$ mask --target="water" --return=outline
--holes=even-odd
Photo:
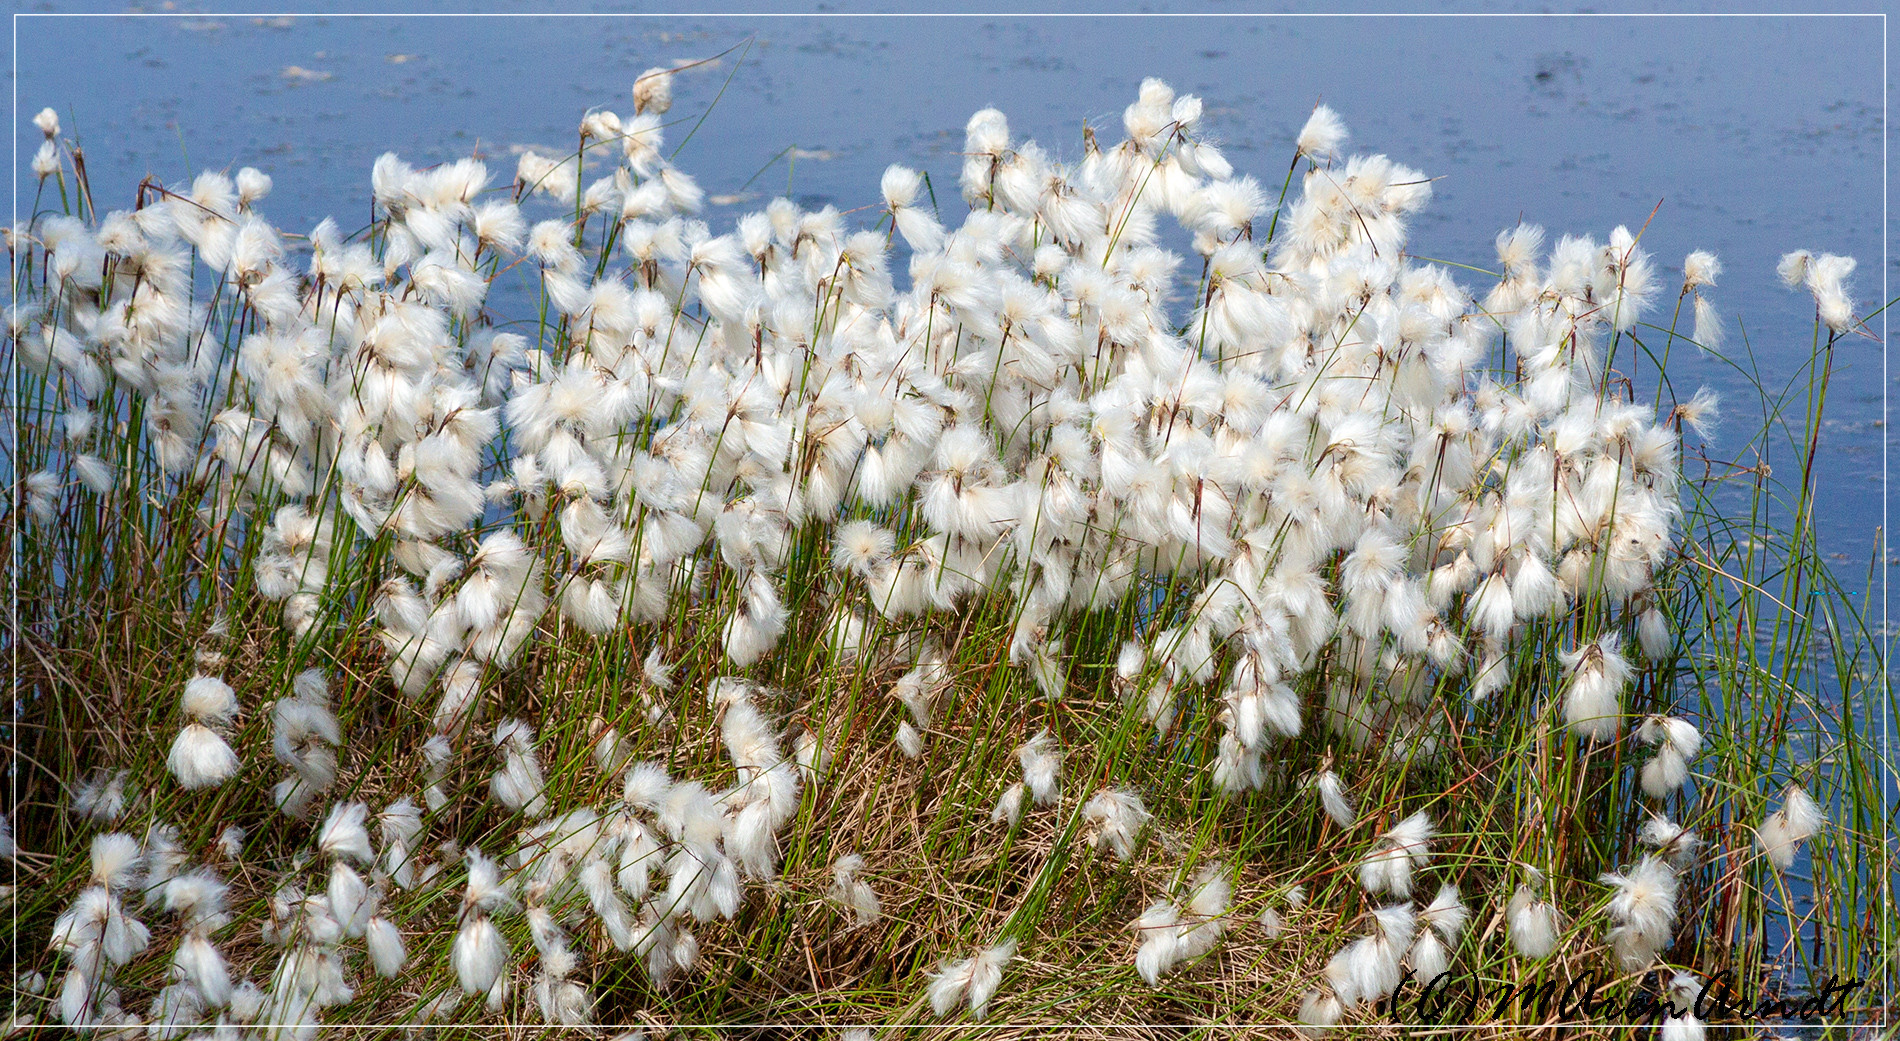
[[[19,20],[19,114],[53,104],[84,145],[103,207],[128,206],[143,175],[181,182],[201,168],[258,165],[277,179],[265,211],[283,227],[300,230],[333,213],[347,228],[367,217],[367,168],[386,149],[420,164],[481,152],[504,178],[521,146],[572,149],[580,114],[591,105],[630,111],[629,84],[644,68],[741,49],[678,78],[671,145],[725,92],[678,159],[712,195],[715,227],[778,193],[846,209],[876,202],[878,174],[892,161],[926,169],[952,212],[962,125],[973,110],[991,104],[1008,113],[1014,133],[1073,157],[1085,122],[1118,136],[1120,113],[1146,74],[1207,99],[1207,125],[1239,170],[1278,187],[1297,128],[1319,99],[1339,110],[1353,129],[1353,148],[1380,151],[1442,179],[1411,243],[1414,253],[1489,267],[1494,233],[1521,218],[1600,239],[1618,224],[1649,225],[1642,241],[1670,269],[1692,248],[1715,250],[1727,269],[1713,296],[1726,316],[1739,317],[1770,385],[1781,386],[1809,354],[1813,315],[1806,295],[1782,290],[1772,271],[1780,254],[1796,247],[1857,255],[1859,300],[1882,297],[1882,60],[1879,24],[1866,19],[1218,18],[319,17],[282,19],[197,15],[175,17],[31,18]],[[1839,346],[1817,477],[1822,545],[1851,587],[1864,590],[1883,506],[1883,346],[1852,337]],[[1729,417],[1713,457],[1758,426],[1760,394],[1720,362],[1676,353],[1671,364],[1681,394],[1705,382],[1723,391]],[[20,119],[20,176],[38,135]],[[1731,351],[1742,350],[1742,332],[1730,324]]]

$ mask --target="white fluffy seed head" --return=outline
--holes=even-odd
[[[1428,985],[1449,969],[1450,951],[1434,930],[1426,929],[1419,933],[1407,956],[1419,983]]]
[[[115,832],[98,835],[93,838],[90,849],[91,882],[114,890],[128,888],[139,880],[142,867],[143,854],[138,840],[129,834]]]
[[[95,771],[73,789],[72,809],[78,815],[106,823],[114,822],[124,813],[126,802],[124,786],[129,774],[127,770]]]
[[[636,78],[633,88],[633,96],[636,114],[652,113],[657,116],[666,113],[672,104],[672,90],[673,70],[656,67],[647,70]]]
[[[208,675],[196,675],[187,681],[181,700],[181,711],[192,721],[214,726],[230,723],[238,711],[238,701],[232,688],[222,680]]]
[[[208,869],[199,869],[174,876],[165,882],[161,890],[164,908],[180,915],[187,928],[202,923],[222,923],[224,900],[228,887]]]
[[[1343,829],[1351,828],[1355,820],[1354,811],[1343,781],[1336,772],[1326,769],[1319,774],[1316,783],[1323,809],[1336,825]]]
[[[971,971],[969,987],[969,1006],[973,1017],[980,1019],[985,1016],[989,1005],[1001,984],[1004,969],[1015,956],[1017,948],[1017,940],[1011,939],[987,949],[977,956]]]
[[[927,996],[937,1017],[946,1017],[967,995],[975,958],[967,958],[962,960],[945,962],[940,965],[927,989]]]
[[[1722,266],[1719,260],[1713,253],[1697,249],[1686,256],[1683,266],[1684,281],[1683,290],[1688,291],[1702,287],[1715,285],[1722,272]]]
[[[886,204],[891,210],[899,210],[914,205],[922,185],[922,176],[916,171],[894,163],[886,169],[881,179],[880,189]]]
[[[347,858],[364,865],[370,864],[374,858],[366,825],[368,810],[367,804],[360,802],[341,802],[331,807],[319,831],[318,844],[320,852],[334,858]]]
[[[1136,843],[1151,817],[1138,794],[1129,790],[1104,789],[1096,793],[1083,807],[1083,817],[1088,826],[1087,840],[1094,849],[1111,851],[1119,860],[1127,861],[1133,854]]]
[[[377,916],[369,918],[365,934],[366,943],[371,959],[371,963],[378,975],[392,979],[400,976],[407,961],[406,949],[398,927],[388,918]]]
[[[1301,1025],[1298,1029],[1304,1037],[1314,1038],[1323,1036],[1339,1023],[1344,1013],[1340,1000],[1332,991],[1315,988],[1303,993],[1297,1019]]]
[[[1683,787],[1689,773],[1687,761],[1671,745],[1664,745],[1653,758],[1644,764],[1641,773],[1641,782],[1645,792],[1651,799],[1664,800]]]
[[[1559,658],[1572,670],[1563,702],[1566,723],[1586,740],[1601,742],[1614,738],[1622,730],[1621,697],[1635,672],[1620,652],[1620,635],[1610,631],[1594,642],[1583,645],[1573,652],[1563,652]]]
[[[1819,806],[1802,786],[1795,784],[1784,790],[1782,807],[1767,817],[1758,830],[1757,842],[1764,855],[1777,869],[1785,871],[1792,867],[1801,843],[1818,834],[1826,819]]]
[[[1606,910],[1614,925],[1606,936],[1627,969],[1644,968],[1673,938],[1678,887],[1676,875],[1666,862],[1654,856],[1645,856],[1626,873],[1607,873],[1600,879],[1614,889]]]
[[[1058,784],[1063,755],[1056,746],[1053,735],[1044,729],[1016,750],[1025,783],[1037,805],[1053,805],[1061,799]]]
[[[1347,128],[1336,112],[1326,105],[1318,105],[1302,128],[1296,140],[1296,145],[1300,155],[1317,160],[1337,159],[1348,135]]]
[[[1799,839],[1809,838],[1819,832],[1826,819],[1819,805],[1801,785],[1791,785],[1785,790],[1782,812],[1786,815],[1791,831]]]
[[[1556,907],[1536,895],[1528,886],[1519,886],[1509,906],[1507,923],[1513,947],[1520,956],[1533,959],[1547,958],[1553,950],[1560,927]]]
[[[1461,898],[1456,884],[1446,883],[1440,889],[1432,901],[1419,915],[1420,924],[1436,932],[1449,944],[1454,944],[1470,918],[1470,911]]]
[[[1020,820],[1026,793],[1025,786],[1019,782],[1010,786],[999,799],[992,811],[990,818],[993,823],[1007,822],[1010,827],[1014,827]]]
[[[505,942],[499,931],[486,915],[476,914],[466,919],[457,934],[452,948],[451,959],[459,983],[464,993],[471,995],[490,993],[500,981],[508,954]]]
[[[919,759],[923,753],[923,737],[907,720],[899,722],[895,737],[896,744],[901,752],[910,759]]]
[[[224,738],[204,725],[194,722],[186,725],[175,740],[167,758],[168,770],[183,788],[194,790],[214,786],[227,780],[237,772],[240,764],[236,755]]]
[[[633,807],[651,812],[656,811],[661,805],[672,782],[665,768],[656,762],[644,761],[635,764],[626,771],[622,792],[623,799]]]

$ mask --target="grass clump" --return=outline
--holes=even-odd
[[[1842,258],[1792,253],[1783,274],[1816,295],[1816,341],[1806,402],[1764,398],[1765,421],[1733,462],[1705,455],[1713,400],[1623,375],[1717,343],[1713,257],[1692,255],[1678,288],[1623,227],[1601,242],[1519,226],[1498,237],[1500,272],[1475,292],[1403,248],[1431,181],[1381,156],[1343,158],[1344,126],[1322,107],[1303,131],[1277,199],[1199,135],[1200,101],[1146,81],[1117,142],[1061,164],[986,109],[967,126],[961,222],[947,225],[918,172],[887,170],[875,223],[778,200],[722,235],[695,218],[704,192],[664,151],[671,82],[649,73],[628,116],[591,111],[570,155],[525,154],[508,186],[474,158],[417,171],[390,154],[375,164],[372,225],[286,234],[262,216],[271,181],[256,169],[140,188],[134,209],[103,213],[49,117],[34,219],[11,234],[17,641],[14,1022],[308,1036],[325,1024],[780,1025],[899,1031],[1094,1023],[1198,1035],[1238,1022],[1377,1029],[1440,972],[1502,998],[1472,1003],[1473,1024],[1580,1018],[1535,1000],[1537,981],[1585,977],[1658,1008],[1728,970],[1751,987],[1891,977],[1885,783],[1866,719],[1888,707],[1876,645],[1814,548],[1812,463],[1833,353],[1857,330]],[[1752,1015],[1677,1006],[1675,1029]],[[1832,1019],[1871,1015],[1867,988]]]

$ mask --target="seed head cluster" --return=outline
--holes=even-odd
[[[6,317],[50,450],[20,484],[27,522],[47,537],[86,518],[188,503],[177,553],[200,552],[220,620],[149,728],[164,747],[162,777],[107,762],[73,786],[69,810],[93,828],[86,877],[51,930],[59,974],[49,1016],[76,1028],[144,1024],[169,1037],[227,1024],[270,1038],[313,1037],[379,979],[401,987],[430,965],[443,985],[413,995],[418,1020],[531,1014],[552,1025],[595,1023],[603,966],[625,963],[662,989],[702,971],[702,935],[797,893],[868,934],[902,914],[875,849],[791,863],[839,761],[915,772],[984,735],[960,730],[970,661],[987,661],[1031,719],[975,786],[964,824],[986,844],[1071,818],[1077,858],[1183,860],[1170,828],[1191,792],[1139,790],[1091,768],[1088,730],[1061,721],[1103,681],[1120,694],[1142,746],[1190,762],[1195,784],[1231,802],[1303,775],[1366,912],[1284,1016],[1321,1030],[1395,992],[1404,970],[1435,979],[1477,941],[1544,959],[1569,930],[1552,880],[1533,866],[1469,875],[1439,793],[1353,791],[1380,762],[1412,762],[1434,777],[1497,712],[1536,718],[1559,755],[1599,755],[1629,732],[1649,751],[1622,759],[1651,805],[1641,860],[1602,879],[1604,944],[1632,972],[1667,956],[1697,837],[1665,815],[1697,778],[1702,733],[1639,683],[1679,652],[1666,569],[1680,536],[1684,436],[1714,418],[1708,395],[1661,416],[1619,381],[1615,352],[1668,301],[1664,273],[1630,230],[1556,240],[1525,224],[1497,237],[1500,278],[1478,294],[1405,249],[1433,179],[1380,155],[1346,156],[1344,122],[1321,106],[1300,131],[1288,197],[1235,170],[1207,131],[1203,102],[1146,80],[1111,146],[1091,133],[1072,162],[1016,136],[1002,111],[978,111],[965,128],[957,221],[919,171],[890,166],[866,218],[778,199],[721,231],[698,216],[707,195],[666,149],[673,74],[654,68],[635,81],[631,114],[590,111],[573,154],[522,153],[511,175],[472,157],[421,169],[385,154],[370,173],[375,223],[360,235],[329,219],[294,235],[263,216],[274,180],[251,167],[145,193],[131,211],[39,218],[9,241],[39,272]],[[1274,938],[1317,914],[1297,887],[1266,906],[1239,866],[1186,863],[1136,920],[1124,967],[1157,988],[1258,922]],[[1015,926],[920,963],[914,982],[934,1015],[982,1017],[1040,951],[1035,930]],[[273,815],[217,824],[189,846],[171,823],[118,826],[147,784],[184,793],[164,804],[208,821],[256,775]],[[618,662],[611,718],[569,714],[548,662],[573,651]],[[1832,331],[1851,328],[1850,258],[1799,254],[1782,263]],[[1823,808],[1797,785],[1759,828],[1760,853],[1779,870],[1827,826]],[[228,619],[266,613],[277,642],[311,664],[267,685],[244,670]],[[1704,297],[1722,266],[1702,251],[1682,264],[1697,342],[1719,348],[1721,322]],[[884,707],[849,728],[814,687],[854,670]],[[1503,926],[1474,941],[1464,894],[1491,884]],[[48,110],[34,174],[64,179],[58,121]],[[295,854],[254,860],[255,836],[283,834]],[[169,958],[169,972],[124,973],[138,959]]]

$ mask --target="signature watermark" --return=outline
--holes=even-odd
[[[1807,1018],[1840,1019],[1846,1016],[1848,999],[1867,984],[1865,980],[1830,977],[1797,998],[1764,987],[1751,991],[1738,984],[1731,970],[1722,970],[1702,983],[1692,1002],[1671,996],[1666,979],[1650,976],[1636,978],[1600,977],[1592,973],[1566,979],[1537,978],[1514,984],[1446,972],[1423,984],[1408,970],[1385,1006],[1400,1019],[1423,1025],[1487,1022],[1511,1014],[1543,1021],[1575,1022],[1587,1020],[1637,1024],[1691,1016],[1701,1020],[1764,1021]]]

